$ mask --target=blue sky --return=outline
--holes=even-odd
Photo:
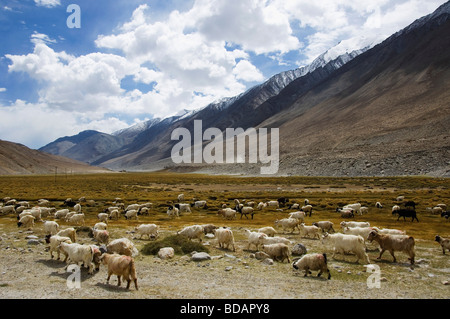
[[[321,54],[340,42],[348,44],[344,50],[358,49],[363,45],[378,42],[423,16],[432,12],[446,1],[438,0],[421,1],[417,0],[326,0],[314,2],[303,0],[147,0],[86,0],[0,0],[0,135],[0,139],[21,143],[32,148],[38,148],[62,136],[73,135],[89,128],[109,133],[148,119],[173,115],[182,109],[197,109],[221,98],[234,96],[280,72],[308,64]],[[66,22],[71,13],[66,10],[71,3],[80,7],[81,28],[69,28]]]

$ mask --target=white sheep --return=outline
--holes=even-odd
[[[184,228],[180,231],[177,232],[177,235],[181,235],[185,236],[189,239],[191,240],[195,239],[199,239],[199,242],[202,242],[203,232],[203,227],[200,225],[192,225]]]
[[[294,218],[283,218],[285,219],[277,220],[274,223],[276,228],[277,226],[280,227],[280,225],[285,233],[286,228],[287,229],[291,229],[291,233],[293,233],[296,227],[300,232],[299,226],[300,222],[298,219]]]
[[[289,214],[289,218],[295,218],[301,221],[301,222],[305,222],[304,221],[306,214],[305,212],[301,211],[296,211],[298,212],[293,212]]]
[[[64,219],[69,212],[69,209],[62,209],[57,211],[56,210],[54,217],[56,219]]]
[[[22,217],[17,224],[19,228],[20,227],[23,226],[24,228],[31,229],[35,224],[35,217],[34,217],[30,215],[26,215]]]
[[[81,206],[78,202],[73,208],[76,213],[80,214],[82,211],[82,210]]]
[[[346,227],[370,227],[370,223],[368,222],[362,222],[346,221],[342,221],[340,224],[341,228],[344,229]]]
[[[45,221],[44,224],[44,231],[46,235],[50,234],[51,235],[55,235],[59,230],[59,224],[53,221]]]
[[[273,227],[267,226],[268,227],[263,227],[258,229],[258,232],[263,233],[267,234],[266,235],[270,237],[274,237],[277,232]]]
[[[94,256],[94,248],[89,245],[83,245],[76,243],[71,243],[61,242],[59,247],[64,254],[68,256],[67,261],[67,266],[71,263],[79,264],[80,262],[84,264],[84,266],[88,268],[88,274],[93,274],[94,268],[93,262]]]
[[[225,228],[218,228],[220,229],[216,229],[215,234],[219,247],[222,248],[230,249],[230,244],[232,248],[232,251],[235,251],[235,244],[233,232],[229,229]]]
[[[228,220],[235,219],[237,211],[233,209],[227,207],[227,208],[220,209],[217,214],[217,215],[221,215],[223,218]]]
[[[378,229],[378,232],[382,234],[399,235],[406,235],[406,231],[397,229],[389,229],[385,228],[383,229]]]
[[[379,231],[379,229],[375,227],[346,227],[343,229],[343,233],[346,234],[355,235],[359,235],[364,238],[363,239],[367,240],[367,238],[370,232],[374,230],[377,231]]]
[[[137,220],[138,218],[138,210],[129,210],[125,212],[125,217],[128,221],[128,219],[132,219],[133,218]]]
[[[176,205],[174,206],[178,208],[180,213],[190,213],[192,212],[190,206],[191,208],[190,204],[186,203],[182,203],[178,204],[174,204]]]
[[[266,245],[278,243],[282,243],[288,245],[292,244],[290,243],[292,242],[288,239],[283,237],[277,236],[273,236],[275,237],[265,237],[263,240],[263,244]]]
[[[204,208],[205,210],[208,206],[207,207],[207,202],[204,200],[200,200],[202,201],[195,201],[192,205],[191,203],[191,207],[200,208]]]
[[[61,252],[60,245],[63,242],[68,243],[72,243],[71,239],[69,237],[65,237],[57,235],[46,235],[45,240],[47,244],[50,244],[49,248],[49,252],[52,260],[53,258],[53,252],[57,252],[57,259],[55,260],[59,260]],[[64,251],[63,253],[65,256],[64,262],[66,262],[68,256]]]
[[[109,215],[106,213],[99,213],[97,216],[97,217],[101,223],[102,222],[107,223],[108,221]]]
[[[179,217],[179,210],[178,208],[173,206],[169,206],[166,212],[167,214],[170,218],[173,217]]]
[[[313,207],[313,206],[309,204],[308,205],[302,206],[301,211],[306,212],[304,213],[309,213],[310,218],[312,213]]]
[[[275,261],[278,261],[283,262],[286,258],[289,263],[290,263],[290,251],[289,247],[285,244],[281,243],[278,243],[274,244],[269,244],[267,245],[263,244],[262,246],[262,250],[267,254]]]
[[[274,207],[279,208],[279,202],[277,201],[267,201],[266,204],[267,207]]]
[[[247,236],[248,241],[247,250],[250,250],[250,246],[253,245],[257,248],[256,249],[257,251],[259,248],[263,243],[264,238],[268,237],[265,233],[257,232],[253,232],[249,230],[246,229],[245,232]]]
[[[179,203],[183,202],[185,199],[184,194],[179,194],[177,198]]]
[[[392,208],[392,212],[394,212],[401,209],[402,208],[398,205],[394,205]]]
[[[140,237],[138,238],[142,239],[142,236],[146,235],[148,238],[149,239],[153,238],[157,238],[158,236],[159,227],[155,224],[142,224],[134,228],[136,232]]]
[[[297,270],[303,270],[305,274],[304,273],[305,278],[308,274],[311,274],[311,270],[315,271],[319,271],[317,277],[320,277],[323,272],[328,272],[328,279],[330,279],[331,275],[327,265],[327,257],[325,253],[323,254],[307,254],[300,258],[300,259],[293,263],[293,268]]]
[[[68,220],[69,223],[77,225],[84,225],[85,223],[84,216],[85,218],[84,213],[79,213],[72,215]]]
[[[302,222],[299,226],[300,234],[302,234],[302,237],[314,238],[318,237],[316,238],[320,239],[320,233],[319,235],[320,229],[320,228],[316,226],[312,225],[313,226],[307,226],[303,223]]]
[[[343,208],[344,210],[348,209],[352,209],[357,213],[361,215],[362,215],[361,210],[362,205],[359,203],[352,203],[354,204],[349,204],[344,206]]]
[[[114,209],[110,211],[109,216],[108,218],[112,220],[118,220],[120,218],[120,214],[119,209]]]
[[[335,258],[336,254],[339,253],[343,255],[346,253],[354,253],[357,257],[356,263],[361,259],[367,264],[371,263],[370,262],[368,256],[365,250],[364,238],[358,235],[348,235],[339,233],[331,234],[326,233],[323,237],[323,243],[330,241],[333,243],[334,247],[333,258]]]
[[[446,249],[450,251],[450,239],[441,237],[442,236],[436,235],[434,240],[440,244],[444,255],[445,255],[445,251]]]

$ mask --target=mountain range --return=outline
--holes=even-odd
[[[237,96],[220,100],[195,111],[183,111],[174,116],[163,119],[154,119],[111,134],[87,130],[75,136],[61,138],[39,149],[43,152],[67,157],[94,165],[116,170],[141,171],[163,169],[213,173],[258,174],[260,165],[250,164],[174,164],[170,156],[176,141],[171,140],[171,133],[178,128],[187,128],[192,134],[195,120],[202,120],[203,128],[214,127],[223,131],[227,128],[280,128],[280,163],[278,173],[282,175],[354,176],[365,175],[417,175],[450,176],[450,136],[448,126],[450,115],[450,4],[448,1],[431,14],[423,17],[383,41],[367,38],[361,39],[362,47],[349,49],[344,42],[324,53],[307,66],[281,73]]]

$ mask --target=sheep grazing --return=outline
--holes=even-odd
[[[275,261],[278,261],[283,262],[286,258],[289,264],[290,262],[290,251],[289,247],[285,244],[281,243],[278,243],[274,244],[267,244],[269,245],[263,244],[261,249]]]
[[[64,254],[68,256],[67,260],[67,264],[74,263],[78,265],[81,261],[88,270],[88,274],[93,274],[94,268],[93,262],[94,254],[94,248],[88,245],[83,245],[75,243],[71,243],[61,242],[59,246],[58,246]]]
[[[179,203],[183,202],[185,199],[184,194],[179,194],[177,198]]]
[[[377,231],[379,231],[379,229],[375,227],[350,227],[346,227],[343,229],[343,233],[345,234],[354,235],[359,235],[365,239],[367,240],[367,238],[370,232],[374,230]]]
[[[331,274],[328,268],[327,263],[327,257],[325,253],[323,254],[309,254],[305,255],[295,262],[293,264],[293,268],[297,270],[303,270],[305,274],[304,275],[305,278],[309,274],[311,274],[311,270],[315,271],[319,271],[317,277],[320,277],[322,273],[326,272],[328,275],[327,280],[331,279]]]
[[[300,205],[301,204],[295,203],[291,204],[288,208],[289,209],[299,209],[301,208]]]
[[[354,211],[354,213],[356,213],[360,215],[362,215],[361,209],[362,205],[359,203],[355,203],[353,204],[349,204],[344,206],[343,209],[344,210],[345,210],[349,209]]]
[[[277,220],[274,223],[275,227],[282,227],[284,233],[286,230],[287,229],[291,229],[291,233],[293,233],[296,227],[300,233],[300,229],[299,226],[300,222],[298,219],[294,218],[283,218],[285,219]]]
[[[379,209],[383,208],[382,204],[380,202],[376,202],[375,207]]]
[[[409,207],[413,209],[414,210],[416,210],[416,206],[417,204],[413,201],[408,201],[404,203],[405,208],[408,208]]]
[[[304,221],[306,214],[305,212],[301,211],[296,211],[298,212],[293,212],[289,214],[289,218],[295,218],[302,222],[304,222]]]
[[[112,241],[108,244],[106,248],[106,252],[111,254],[116,253],[122,255],[131,256],[135,257],[134,256],[138,255],[138,251],[130,240],[126,238],[120,238]]]
[[[230,244],[232,248],[232,251],[235,251],[235,243],[233,233],[230,229],[224,228],[218,228],[220,229],[216,229],[215,233],[219,247],[222,248],[226,249],[230,249]]]
[[[202,242],[202,238],[204,233],[203,227],[200,225],[191,225],[193,226],[188,226],[177,232],[177,236],[178,235],[186,236],[189,240],[198,239],[199,239],[199,242]]]
[[[179,212],[182,213],[190,213],[192,212],[190,208],[191,207],[188,203],[184,204],[179,203],[181,204],[175,204],[174,206],[179,209]]]
[[[130,210],[126,211],[125,216],[126,219],[128,220],[133,218],[137,220],[138,218],[138,210],[134,209],[132,210]]]
[[[248,240],[247,250],[250,250],[250,246],[253,245],[257,248],[255,249],[258,250],[259,248],[263,243],[264,238],[269,237],[264,233],[256,232],[252,232],[249,230],[245,230]]]
[[[63,237],[69,237],[74,244],[77,240],[76,232],[75,228],[70,227],[63,230],[60,230],[56,235]]]
[[[106,253],[101,256],[101,262],[108,267],[108,274],[107,281],[108,285],[111,275],[116,275],[118,279],[118,286],[122,285],[121,284],[121,279],[127,281],[126,289],[129,289],[131,280],[133,280],[136,290],[138,290],[137,278],[135,264],[134,260],[130,256],[126,256]]]
[[[110,211],[109,216],[108,218],[112,220],[118,220],[120,217],[120,213],[118,209],[115,209]]]
[[[166,212],[167,214],[170,218],[175,217],[179,217],[179,209],[173,206],[169,206]]]
[[[191,207],[207,209],[208,207],[207,202],[204,200],[200,201],[195,201],[195,202],[191,204]]]
[[[414,222],[414,220],[417,220],[418,223],[419,221],[417,217],[416,212],[415,210],[403,209],[399,209],[401,210],[396,210],[392,212],[393,215],[397,214],[398,216],[397,222],[402,216],[404,219],[404,221],[406,221],[406,217],[410,217],[413,219],[410,221]]]
[[[267,226],[268,227],[263,227],[257,230],[259,231],[257,232],[264,233],[268,236],[270,237],[274,237],[277,232],[273,227]]]
[[[105,213],[99,213],[97,216],[98,220],[101,222],[107,223],[109,216],[109,214]]]
[[[410,236],[401,236],[397,235],[381,234],[373,230],[368,237],[369,242],[372,242],[374,240],[379,244],[381,249],[379,257],[376,259],[381,259],[382,254],[387,250],[391,253],[394,262],[396,262],[396,258],[394,254],[395,251],[402,251],[408,254],[410,258],[409,259],[412,265],[414,264],[415,252],[414,248],[415,244],[414,238]]]
[[[96,241],[103,244],[108,244],[109,240],[109,233],[107,230],[103,230],[95,229],[93,231],[93,236]]]
[[[146,235],[148,238],[149,239],[155,239],[157,238],[159,233],[158,234],[159,227],[155,224],[142,224],[134,228],[136,232],[140,237],[138,238],[142,239],[143,238],[141,237]]]
[[[435,237],[435,241],[439,243],[441,245],[444,256],[445,255],[445,251],[446,249],[450,251],[450,239],[439,237],[441,236],[437,235]]]
[[[217,215],[221,215],[224,219],[231,220],[236,218],[236,210],[234,210],[230,208],[223,208],[225,209],[220,209],[217,214]]]
[[[248,216],[249,214],[251,215],[251,219],[253,219],[255,213],[253,208],[251,207],[244,207],[236,206],[236,211],[240,213],[241,215],[240,219],[242,219],[243,214],[248,220]]]
[[[392,208],[392,212],[396,211],[401,209],[402,208],[398,205],[394,205]]]
[[[31,229],[35,224],[35,217],[34,217],[30,215],[26,215],[22,217],[17,224],[19,228],[20,227],[23,226],[24,228]]]
[[[85,224],[84,217],[85,217],[83,213],[79,213],[81,214],[73,214],[68,220],[69,223],[72,224],[79,225],[83,225]]]
[[[279,204],[279,206],[284,207],[286,204],[287,203],[289,202],[289,198],[283,197],[279,198],[277,200]]]
[[[331,234],[327,233],[323,235],[323,243],[330,241],[333,243],[334,247],[333,258],[335,258],[336,254],[339,253],[343,255],[350,252],[355,254],[357,258],[356,262],[358,263],[361,258],[365,264],[370,264],[369,258],[365,250],[364,240],[361,236],[357,235],[348,235],[339,233]]]
[[[354,216],[354,211],[352,210],[342,210],[341,213],[341,217],[344,218],[353,218]]]
[[[312,205],[304,205],[306,206],[301,206],[303,207],[299,210],[304,212],[306,213],[309,213],[309,217],[311,217],[313,208]]]
[[[65,237],[57,235],[46,235],[45,238],[46,244],[50,244],[49,251],[52,260],[53,258],[53,252],[57,252],[57,259],[55,260],[59,260],[61,252],[60,245],[63,242],[68,243],[72,243],[71,239],[69,237]],[[67,260],[68,256],[64,251],[63,253],[65,256],[64,262]]]
[[[63,210],[59,210],[55,212],[54,218],[57,219],[64,219],[69,212],[69,209],[61,209]]]
[[[266,204],[266,207],[271,207],[280,208],[279,202],[277,201],[268,201],[264,204]]]
[[[320,228],[322,230],[323,234],[324,232],[335,233],[335,231],[333,227],[334,224],[330,221],[321,221],[317,222],[313,222],[312,225]]]
[[[15,214],[16,214],[15,206],[11,205],[6,206],[0,207],[0,215]]]
[[[44,226],[44,231],[46,235],[51,234],[49,235],[53,235],[55,234],[59,231],[59,227],[58,223],[57,223],[53,221],[45,221]]]
[[[316,238],[320,239],[320,235],[319,234],[320,228],[316,226],[312,225],[313,226],[307,226],[303,223],[302,222],[299,226],[300,234],[302,234],[302,237],[314,238],[318,237]]]

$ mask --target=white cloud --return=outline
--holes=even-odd
[[[47,8],[55,7],[61,5],[60,0],[34,0],[35,4],[38,6],[49,7]]]
[[[250,82],[257,81],[261,81],[265,80],[261,72],[252,64],[246,60],[242,60],[237,63],[237,64],[234,69],[233,72],[237,79]]]
[[[0,86],[0,92],[5,92],[8,90],[5,88],[1,88]]]
[[[47,44],[56,43],[57,41],[44,34],[39,33],[35,31],[34,32],[31,36],[31,40],[30,41],[35,44],[41,43],[43,44]]]

